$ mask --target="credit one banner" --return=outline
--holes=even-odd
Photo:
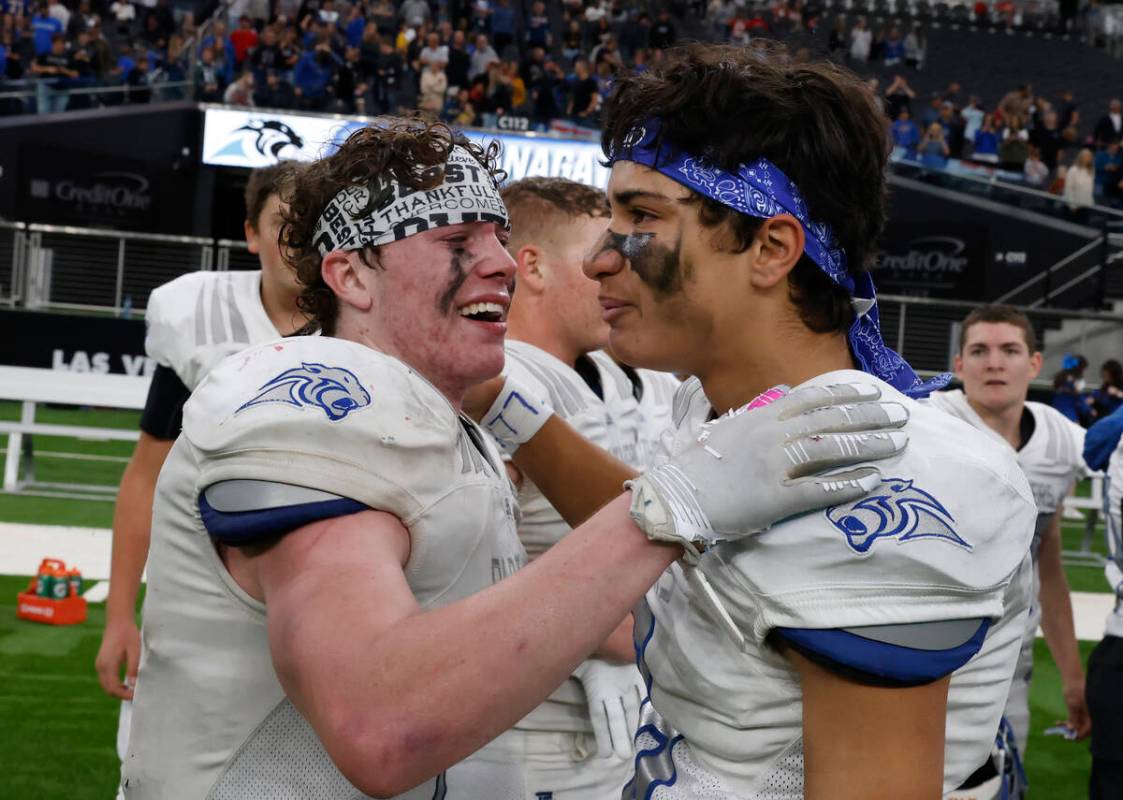
[[[372,119],[337,116],[320,116],[205,107],[202,160],[205,165],[247,168],[259,168],[287,159],[309,161],[332,154],[353,131],[372,123]],[[501,148],[501,165],[511,181],[533,176],[560,177],[604,188],[610,171],[601,165],[603,155],[597,143],[549,137],[487,132],[467,129],[462,132],[470,139],[486,147],[491,141],[499,141]]]

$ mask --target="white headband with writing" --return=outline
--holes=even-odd
[[[430,189],[412,189],[388,178],[376,193],[383,199],[371,207],[371,192],[368,186],[350,186],[342,190],[329,202],[318,220],[313,240],[321,255],[337,250],[355,250],[390,243],[433,228],[472,222],[493,222],[510,229],[509,217],[495,182],[488,170],[464,147],[457,145],[451,149],[442,184]]]

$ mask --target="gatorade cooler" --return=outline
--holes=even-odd
[[[17,618],[49,624],[62,625],[78,624],[85,621],[87,616],[87,602],[81,595],[81,573],[76,569],[68,570],[62,560],[46,558],[41,564],[37,576],[31,582],[26,591],[18,594]]]

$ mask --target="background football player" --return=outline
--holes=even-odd
[[[1085,469],[1083,459],[1084,430],[1047,405],[1026,400],[1030,383],[1039,373],[1043,362],[1032,325],[1023,313],[1007,306],[987,306],[973,310],[962,322],[955,371],[964,389],[932,394],[931,404],[958,417],[1016,452],[1017,461],[1030,483],[1038,510],[1031,550],[1035,560],[1035,594],[1005,714],[1015,733],[1016,744],[1023,756],[1029,733],[1029,690],[1033,667],[1033,646],[1039,624],[1061,676],[1064,701],[1068,711],[1068,723],[1080,739],[1088,735],[1090,725],[1085,699],[1084,673],[1075,636],[1071,600],[1061,558],[1062,546],[1060,532],[1063,501]],[[965,789],[996,782],[992,764],[968,781]]]
[[[129,727],[128,716],[140,652],[139,632],[136,623],[136,601],[150,542],[153,493],[159,472],[182,426],[182,408],[191,391],[201,382],[209,368],[228,355],[253,344],[290,334],[307,322],[296,303],[300,291],[293,271],[283,262],[278,243],[282,209],[281,193],[293,180],[299,168],[293,161],[251,172],[245,192],[246,217],[244,225],[248,250],[259,257],[260,271],[192,272],[153,290],[146,309],[146,353],[157,363],[141,420],[139,441],[123,474],[114,511],[110,585],[106,606],[106,626],[95,664],[100,684],[109,695],[123,699],[117,749],[123,760]]]
[[[126,797],[207,796],[280,796],[350,797],[355,795],[500,799],[523,797],[524,759],[501,764],[467,758],[531,711],[608,637],[651,583],[682,554],[720,538],[738,538],[805,509],[857,499],[880,480],[877,470],[864,465],[839,474],[836,467],[899,454],[905,445],[900,413],[873,401],[878,393],[845,385],[794,392],[768,408],[715,423],[703,442],[642,477],[586,441],[542,405],[501,408],[524,442],[565,438],[586,482],[571,498],[568,521],[589,520],[524,569],[510,480],[486,434],[458,411],[466,389],[500,372],[514,262],[503,247],[509,220],[495,184],[496,156],[439,125],[392,123],[355,132],[335,154],[304,168],[288,202],[281,239],[303,285],[302,302],[324,334],[278,340],[248,349],[213,368],[185,405],[183,431],[168,457],[156,490],[140,665],[124,783]],[[631,494],[617,496],[626,478],[635,478]],[[698,487],[684,496],[682,479]]]

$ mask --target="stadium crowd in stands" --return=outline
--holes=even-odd
[[[33,0],[0,0],[0,113],[41,112],[184,97],[230,105],[376,115],[414,108],[457,125],[495,127],[500,116],[517,116],[541,131],[557,120],[596,129],[600,106],[621,70],[643,71],[686,33],[750,46],[754,37],[787,39],[794,33],[815,33],[826,24],[825,54],[863,74],[895,72],[883,89],[873,77],[870,85],[884,100],[899,158],[942,169],[951,159],[997,167],[1034,187],[1063,195],[1074,215],[1093,202],[1117,206],[1123,199],[1120,103],[1114,99],[1094,126],[1083,125],[1072,92],[1044,98],[1025,84],[1000,97],[977,98],[951,80],[946,90],[922,97],[909,85],[909,73],[924,69],[929,48],[923,18],[827,13],[831,0],[779,0],[754,6],[741,0],[676,0],[667,4],[634,0],[570,0],[549,6],[542,0],[237,0],[222,9],[212,25],[198,26],[193,11],[164,0]],[[1079,10],[1062,3],[1060,17],[1050,19],[1039,0],[1018,4],[1003,0],[953,7],[967,21],[1015,28],[1050,25],[1080,27],[1093,42],[1097,35],[1115,36],[1115,17],[1091,0]],[[811,58],[809,50],[794,39],[793,58]],[[99,92],[97,87],[116,84],[118,92]]]

